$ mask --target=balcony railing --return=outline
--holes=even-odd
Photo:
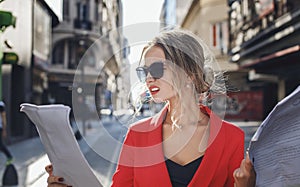
[[[75,19],[74,22],[74,28],[78,29],[87,30],[91,31],[92,29],[92,22],[88,20],[81,20]]]

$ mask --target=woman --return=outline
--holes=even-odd
[[[234,170],[239,167],[244,155],[244,132],[237,127],[221,119],[212,112],[214,105],[214,97],[224,94],[226,90],[223,80],[212,71],[214,60],[203,43],[192,34],[185,31],[174,30],[163,32],[144,48],[140,65],[136,70],[141,83],[145,84],[153,100],[158,103],[165,102],[164,108],[155,116],[138,121],[129,129],[122,148],[117,168],[112,180],[112,186],[124,187],[129,186],[161,186],[165,187],[172,186],[202,186],[226,186],[230,187],[234,186]],[[62,183],[62,178],[53,175],[51,166],[46,168],[49,174],[48,187],[63,186],[68,186]],[[237,179],[242,176],[239,169]],[[239,182],[238,186],[244,185]]]

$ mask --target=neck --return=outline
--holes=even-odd
[[[169,100],[168,103],[168,112],[166,118],[165,122],[166,121],[171,123],[169,124],[172,124],[172,120],[173,122],[175,116],[177,117],[181,116],[181,110],[180,103],[176,102],[174,98],[173,100]]]
[[[194,124],[200,125],[207,124],[207,115],[201,112],[199,106],[195,104],[194,105],[194,106],[189,105],[184,107],[177,103],[174,104],[174,102],[169,102],[168,107],[168,111],[165,118],[164,123],[174,126],[178,128],[181,128],[188,125],[196,125]]]

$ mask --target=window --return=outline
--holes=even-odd
[[[219,49],[222,54],[227,54],[228,50],[228,38],[229,40],[228,33],[228,25],[227,21],[220,21],[222,22],[217,22],[213,24],[211,24],[211,41],[210,43],[213,48]]]
[[[63,0],[63,20],[69,20],[70,18],[69,4],[69,0]]]
[[[101,21],[102,21],[101,18],[102,1],[100,0],[95,0],[95,18],[96,22]]]
[[[77,3],[77,19],[81,21],[88,21],[89,19],[89,1],[82,1],[81,3],[81,1]]]
[[[63,65],[64,63],[64,58],[63,60],[64,54],[64,42],[61,42],[57,43],[54,47],[53,51],[52,64],[55,65]]]

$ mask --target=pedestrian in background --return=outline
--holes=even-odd
[[[205,187],[209,186],[218,187],[234,187],[234,171],[239,168],[244,156],[244,134],[242,130],[229,122],[223,120],[212,111],[214,93],[219,94],[226,94],[226,88],[222,84],[224,78],[212,70],[215,62],[208,49],[199,39],[190,32],[180,30],[164,31],[152,40],[143,50],[140,65],[136,70],[140,81],[150,93],[153,101],[165,104],[161,111],[155,115],[137,122],[129,128],[121,151],[117,168],[112,180],[112,186],[117,187],[147,186],[180,187],[186,186],[193,187]],[[62,177],[52,175],[53,167],[49,166],[45,169],[49,173],[48,182],[48,187],[57,187],[68,186],[63,181]],[[245,182],[241,181],[235,184],[238,187],[244,186]]]
[[[7,136],[7,123],[5,107],[5,103],[2,101],[0,101],[0,133],[0,149],[5,155],[7,159],[6,165],[7,163],[7,165],[11,163],[13,159],[13,157],[12,155],[4,143],[4,140]]]

